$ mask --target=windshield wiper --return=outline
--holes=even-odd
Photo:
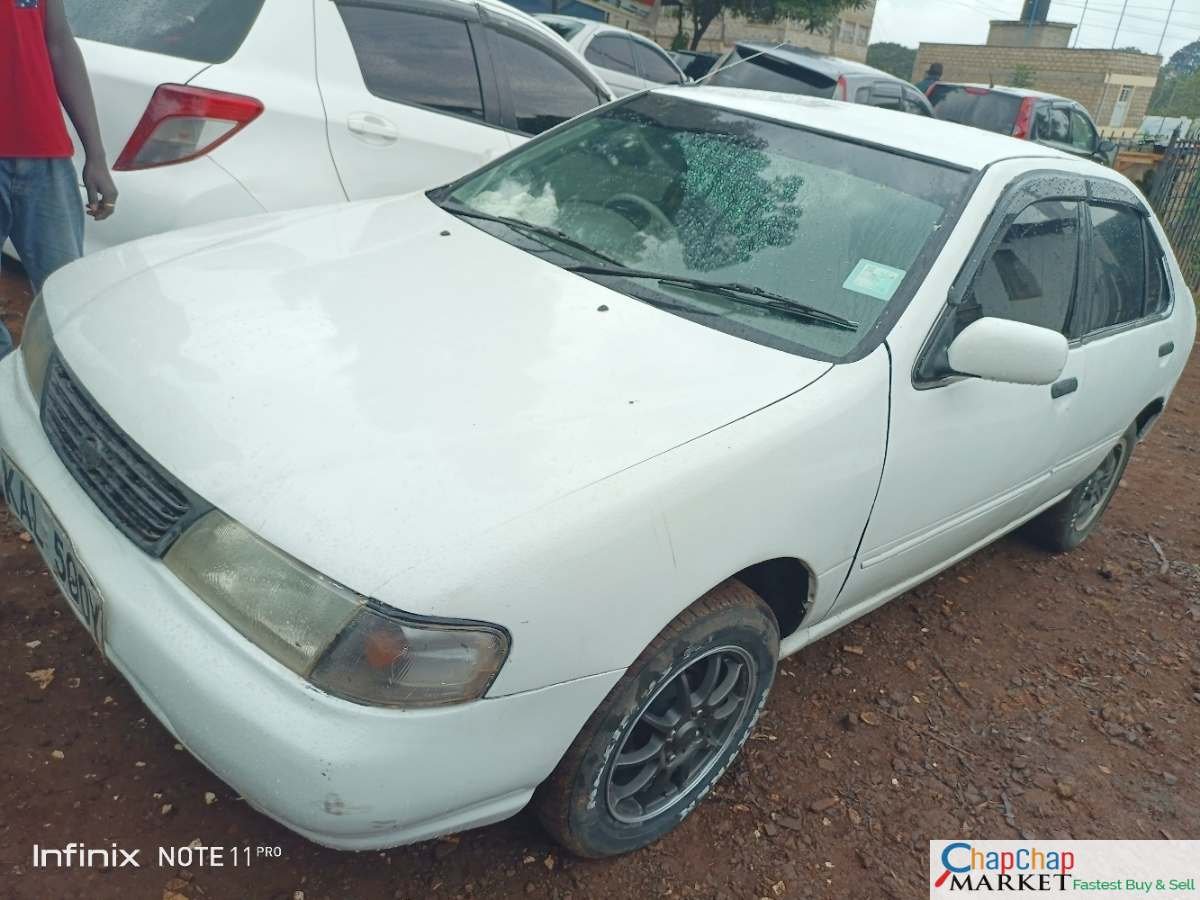
[[[568,271],[585,275],[590,274],[656,280],[662,283],[683,286],[720,295],[747,306],[778,311],[830,327],[850,331],[857,331],[858,323],[835,314],[824,311],[760,287],[733,282],[719,282],[673,274],[615,266],[596,266],[581,265],[566,267]]]
[[[622,265],[618,261],[591,247],[585,243],[556,228],[529,222],[511,217],[488,213],[456,204],[443,204],[442,208],[455,215],[503,224],[511,228],[550,238],[559,242],[583,251],[594,257],[616,266]]]

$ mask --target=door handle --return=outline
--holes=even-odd
[[[1060,381],[1053,384],[1051,388],[1051,395],[1052,399],[1056,399],[1074,392],[1078,389],[1078,378],[1071,377]]]
[[[369,144],[381,145],[394,143],[398,138],[399,134],[395,125],[383,117],[369,113],[352,113],[347,120],[347,126],[349,131],[358,138]]]
[[[1170,355],[1173,351],[1175,346],[1172,340],[1161,345],[1158,349],[1158,356],[1161,358]]]

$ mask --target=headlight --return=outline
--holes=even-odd
[[[265,541],[217,510],[200,519],[175,543],[163,559],[168,568],[233,627],[280,662],[328,692],[362,703],[389,706],[426,706],[460,702],[481,697],[503,664],[509,645],[507,634],[497,626],[470,622],[440,622],[405,615],[331,581]]]
[[[39,293],[35,298],[25,319],[20,346],[20,350],[24,363],[27,379],[36,400],[40,403],[48,364],[53,348],[52,334],[45,311],[43,298]]]

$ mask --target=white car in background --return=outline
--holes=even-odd
[[[208,225],[95,254],[54,274],[28,316],[20,352],[0,361],[0,462],[7,505],[30,533],[77,616],[176,738],[251,803],[314,841],[346,849],[376,849],[489,823],[533,803],[548,830],[574,852],[598,857],[640,847],[673,829],[711,789],[751,733],[781,657],[798,651],[1025,522],[1048,548],[1070,550],[1096,527],[1138,442],[1164,408],[1194,344],[1196,308],[1160,225],[1138,191],[1119,173],[1037,144],[864,105],[726,88],[678,87],[642,93],[584,115],[451,185],[425,193]]]
[[[554,14],[543,14],[536,17],[561,36],[572,48],[581,53],[618,97],[650,88],[684,83],[688,80],[670,55],[650,39],[622,28],[595,21]]]
[[[120,3],[66,0],[68,15],[84,53],[94,89],[102,130],[121,194],[118,214],[99,225],[89,221],[85,241],[89,250],[180,227],[251,214],[401,193],[444,183],[504,153],[542,131],[611,99],[608,88],[580,57],[537,20],[497,0],[384,0],[140,0]]]

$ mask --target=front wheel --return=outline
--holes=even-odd
[[[750,734],[773,680],[778,653],[778,627],[771,611],[755,593],[738,581],[728,581],[711,591],[674,619],[634,662],[595,711],[549,779],[539,789],[534,802],[541,823],[564,847],[583,857],[603,857],[631,851],[655,841],[684,820],[726,770]]]
[[[1136,427],[1131,427],[1106,455],[1094,472],[1061,501],[1035,518],[1028,526],[1031,537],[1046,549],[1056,552],[1069,551],[1080,545],[1095,528],[1112,498],[1127,466],[1137,439]]]

